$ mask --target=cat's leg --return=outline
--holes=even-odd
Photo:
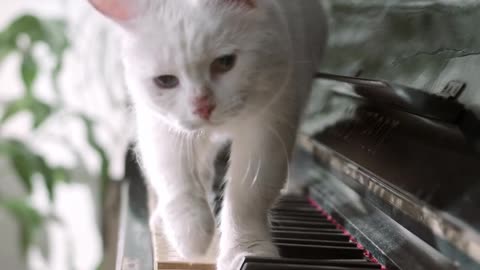
[[[197,167],[199,138],[172,133],[165,127],[161,127],[157,125],[153,128],[149,126],[139,129],[139,147],[145,172],[158,198],[157,207],[152,216],[150,221],[153,226],[161,227],[165,233],[169,241],[179,254],[187,258],[193,258],[204,254],[207,250],[213,237],[215,229],[215,224],[212,212],[208,203],[206,195],[209,190],[200,175]],[[209,170],[202,170],[207,175]]]
[[[216,173],[215,162],[217,158],[219,153],[226,144],[224,141],[211,141],[206,137],[197,140],[196,149],[195,147],[197,168],[199,178],[204,185],[206,192],[207,200],[213,213],[214,210],[216,195],[213,190],[215,182]]]
[[[221,219],[221,229],[220,254],[218,262],[218,270],[234,270],[239,269],[242,258],[248,255],[277,256],[277,251],[272,242],[269,228],[268,211],[277,198],[286,181],[288,169],[288,163],[295,138],[296,128],[296,117],[292,117],[291,121],[287,119],[288,124],[281,121],[272,121],[268,119],[258,119],[244,127],[241,127],[234,131],[232,143],[230,167],[228,173],[228,182],[225,193]]]

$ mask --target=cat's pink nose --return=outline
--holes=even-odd
[[[206,106],[206,107],[197,108],[194,113],[200,117],[201,118],[205,120],[209,120],[212,113],[215,108],[216,107],[214,105]]]
[[[193,104],[195,109],[194,110],[194,114],[205,120],[209,120],[211,115],[215,108],[216,107],[209,96],[201,96],[203,97],[198,97],[194,99]]]

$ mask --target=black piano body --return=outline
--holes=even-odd
[[[320,77],[350,82],[347,88],[340,91],[334,90],[328,96],[326,109],[335,105],[334,119],[321,119],[322,113],[313,115],[305,122],[312,133],[302,135],[300,141],[303,149],[298,151],[297,157],[303,157],[302,164],[307,164],[310,158],[315,159],[308,166],[303,165],[295,177],[308,183],[311,196],[325,208],[350,231],[359,238],[361,243],[389,269],[479,269],[480,255],[480,215],[480,175],[477,169],[480,161],[475,127],[480,127],[480,123],[474,113],[456,101],[445,97],[427,94],[416,89],[375,81],[319,74]],[[408,102],[420,100],[412,98],[422,94],[423,105]],[[311,171],[305,176],[305,170]]]

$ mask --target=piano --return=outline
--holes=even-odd
[[[241,270],[273,270],[374,269],[406,270],[425,269],[480,269],[480,153],[476,147],[471,127],[480,127],[480,122],[475,115],[454,99],[464,91],[465,84],[455,82],[438,95],[428,94],[419,90],[382,81],[320,73],[317,79],[341,82],[345,87],[341,89],[330,89],[325,108],[334,108],[341,113],[328,112],[328,116],[319,119],[319,112],[307,116],[299,140],[290,177],[292,187],[301,187],[293,194],[283,195],[271,211],[272,233],[281,255],[281,259],[246,257]],[[125,197],[122,251],[119,255],[119,270],[156,269],[214,269],[215,248],[203,259],[193,262],[185,262],[176,255],[159,232],[152,232],[148,225],[148,210],[147,191],[132,153],[127,161],[127,178],[130,186]],[[219,171],[225,167],[225,157],[219,159]],[[220,211],[222,198],[218,195],[216,210]],[[222,187],[217,186],[220,195]]]
[[[289,184],[294,193],[282,195],[271,212],[272,230],[275,244],[279,247],[282,258],[246,257],[240,270],[341,270],[364,269],[414,270],[480,270],[480,116],[480,82],[478,78],[480,41],[469,26],[480,16],[480,7],[467,1],[448,4],[435,1],[393,1],[387,6],[384,1],[366,1],[352,5],[351,1],[343,0],[329,4],[334,30],[323,73],[317,74],[311,104],[306,113],[294,155]],[[122,193],[120,226],[116,265],[118,270],[187,269],[207,270],[214,269],[215,247],[202,259],[192,262],[184,262],[168,247],[161,232],[152,231],[147,224],[151,202],[145,198],[148,191],[132,152],[127,156],[125,188]],[[358,35],[350,41],[343,39],[353,25]],[[225,158],[219,158],[218,179],[222,176]],[[222,197],[218,195],[216,210],[220,211]],[[221,195],[221,184],[215,187]],[[396,29],[400,25],[406,25],[406,29]]]

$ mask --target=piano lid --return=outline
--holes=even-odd
[[[311,115],[306,124],[318,126],[325,122],[333,122],[322,130],[313,128],[313,138],[344,156],[367,171],[390,185],[401,189],[412,196],[438,209],[447,211],[459,203],[473,203],[470,192],[480,189],[479,176],[480,154],[476,151],[474,143],[469,139],[472,135],[464,125],[480,127],[480,121],[471,115],[465,107],[454,100],[432,95],[411,88],[398,86],[392,87],[385,82],[326,74],[318,74],[319,78],[351,83],[345,92],[333,91],[326,104],[341,104],[330,111]],[[451,213],[473,225],[480,225],[480,215],[467,214],[463,211]],[[327,117],[323,120],[321,115],[335,114],[334,122]],[[480,210],[480,197],[477,205]],[[465,196],[471,199],[465,200]]]
[[[331,155],[338,157],[351,168],[340,168],[358,180],[372,179],[370,193],[375,193],[377,198],[387,188],[398,196],[376,200],[382,202],[396,198],[404,198],[398,201],[385,203],[392,206],[392,215],[399,212],[396,204],[412,201],[418,218],[426,216],[418,212],[425,208],[434,209],[443,217],[479,230],[480,194],[480,173],[475,170],[479,163],[480,141],[480,75],[480,36],[476,27],[480,13],[480,6],[477,1],[362,1],[342,0],[329,2],[329,20],[331,28],[327,53],[321,67],[322,71],[334,74],[357,75],[369,79],[335,76],[323,73],[323,79],[334,79],[334,81],[319,80],[313,93],[312,104],[302,131],[311,137],[315,136],[315,143],[325,151],[316,153],[331,161]]]
[[[321,90],[324,99],[323,106],[314,106],[317,110],[309,113],[302,130],[310,136],[310,143],[314,144],[313,150],[320,162],[346,176],[348,184],[383,208],[404,226],[411,221],[425,227],[431,232],[479,260],[480,254],[475,248],[480,248],[480,183],[479,178],[480,152],[477,144],[480,137],[477,132],[480,126],[480,122],[472,112],[452,97],[434,95],[407,87],[374,80],[325,74],[318,74],[319,78],[344,83],[331,85],[327,88],[318,87],[314,96]],[[448,93],[460,93],[466,85],[457,84],[459,91],[448,89]],[[409,226],[414,231],[422,231],[416,226]],[[408,216],[408,222],[397,213]],[[437,240],[430,240],[431,245]]]
[[[430,1],[418,0],[384,1],[325,0],[328,4],[329,23],[331,28],[327,53],[320,69],[328,73],[348,75],[360,74],[364,77],[405,85],[431,93],[439,93],[450,81],[457,80],[466,82],[471,89],[462,95],[459,102],[474,106],[480,105],[480,92],[474,90],[480,83],[478,72],[480,65],[480,35],[478,35],[478,19],[480,15],[480,6],[478,1]]]

